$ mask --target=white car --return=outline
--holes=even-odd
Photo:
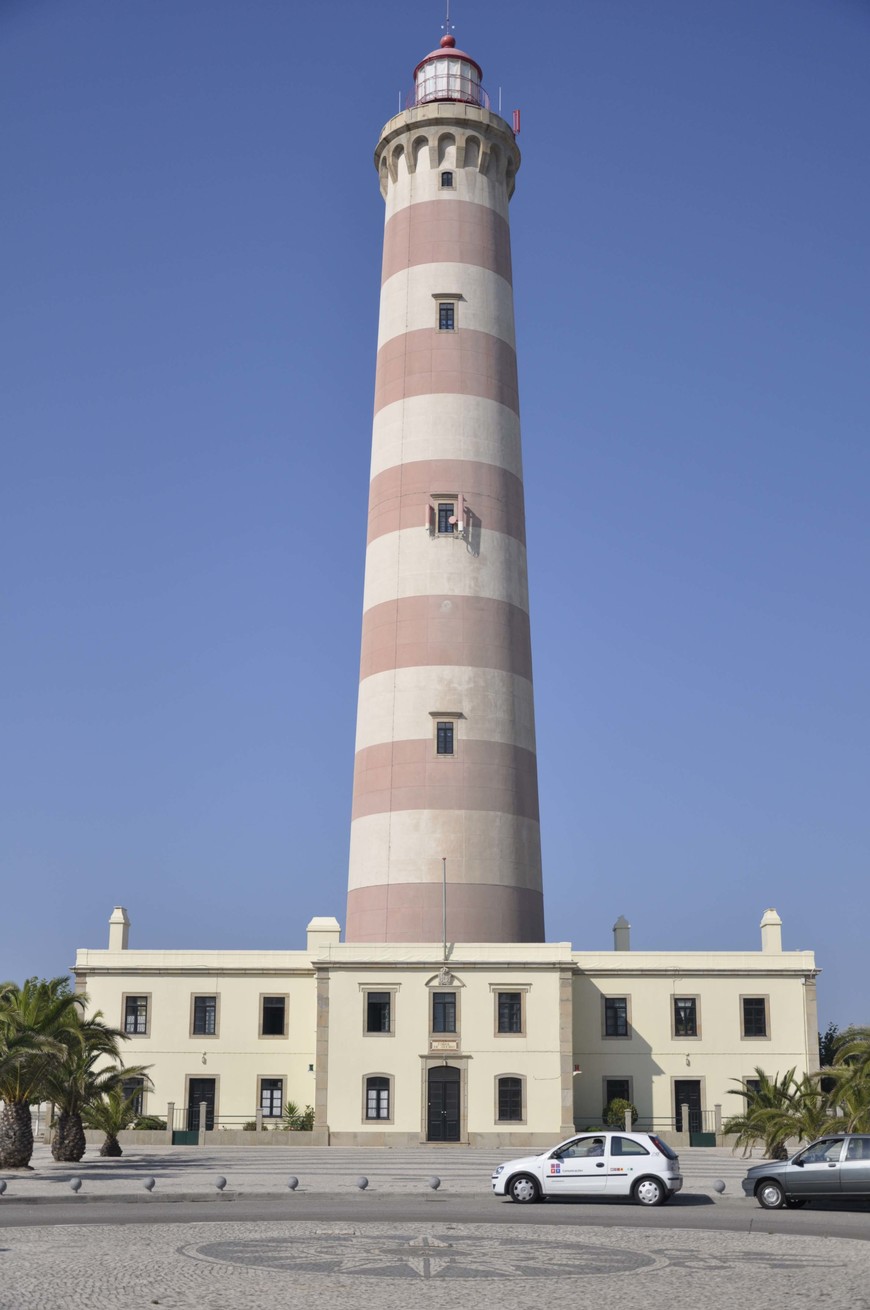
[[[492,1176],[492,1190],[495,1195],[509,1195],[516,1203],[527,1203],[559,1196],[629,1197],[639,1204],[653,1206],[662,1204],[683,1187],[677,1154],[658,1136],[646,1133],[601,1131],[585,1133],[571,1138],[539,1155],[515,1159],[497,1167]]]

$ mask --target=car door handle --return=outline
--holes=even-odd
[[[597,1168],[601,1169],[605,1167],[604,1162],[598,1162],[596,1165]]]

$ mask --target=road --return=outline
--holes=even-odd
[[[78,1197],[69,1192],[70,1169],[38,1158],[34,1175],[5,1175],[9,1190],[0,1201],[0,1310],[142,1310],[153,1305],[182,1310],[318,1310],[352,1300],[358,1310],[421,1310],[485,1310],[534,1295],[552,1310],[594,1304],[597,1310],[647,1310],[651,1298],[667,1302],[669,1310],[731,1310],[740,1302],[836,1310],[870,1310],[869,1207],[858,1203],[769,1212],[743,1197],[738,1184],[746,1164],[722,1153],[685,1153],[686,1191],[653,1211],[622,1202],[561,1201],[523,1207],[487,1194],[493,1153],[355,1152],[315,1154],[265,1149],[250,1151],[167,1151],[75,1167],[84,1184]],[[286,1187],[291,1164],[301,1183],[295,1192]],[[364,1171],[372,1186],[358,1191],[354,1179]],[[711,1189],[715,1176],[726,1182],[724,1196]],[[436,1192],[426,1182],[435,1172],[444,1182]],[[158,1180],[152,1195],[142,1185],[149,1174]],[[229,1180],[223,1194],[214,1185],[219,1173]]]

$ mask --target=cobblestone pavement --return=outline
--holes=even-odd
[[[230,1190],[249,1195],[285,1191],[288,1175],[298,1176],[300,1191],[351,1192],[359,1175],[367,1176],[372,1190],[400,1193],[424,1190],[431,1175],[440,1177],[443,1191],[453,1194],[489,1194],[491,1173],[495,1165],[523,1152],[507,1148],[496,1151],[457,1147],[422,1147],[413,1149],[241,1147],[157,1147],[129,1149],[120,1159],[103,1159],[92,1146],[78,1165],[54,1163],[48,1147],[40,1144],[33,1153],[33,1172],[0,1173],[7,1184],[6,1198],[69,1196],[69,1180],[74,1177],[82,1179],[82,1196],[128,1194],[142,1192],[144,1180],[151,1175],[157,1180],[155,1195],[213,1190],[216,1176],[226,1176]],[[724,1180],[728,1196],[742,1197],[740,1182],[749,1163],[726,1149],[684,1150],[680,1157],[685,1190],[711,1193],[714,1179]]]
[[[555,1308],[595,1305],[596,1310],[646,1310],[651,1301],[674,1310],[731,1310],[736,1305],[762,1302],[778,1307],[870,1310],[867,1249],[864,1243],[794,1236],[629,1229],[616,1225],[596,1231],[537,1226],[533,1231],[518,1224],[496,1230],[485,1225],[297,1223],[81,1226],[0,1230],[0,1310],[146,1310],[153,1305],[181,1310],[235,1310],[336,1307],[346,1295],[359,1310],[406,1310],[413,1297],[414,1310],[474,1310],[515,1303],[526,1297]]]

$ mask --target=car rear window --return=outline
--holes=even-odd
[[[671,1160],[677,1160],[678,1157],[671,1147],[658,1136],[651,1136],[650,1139],[659,1152],[667,1158]]]

